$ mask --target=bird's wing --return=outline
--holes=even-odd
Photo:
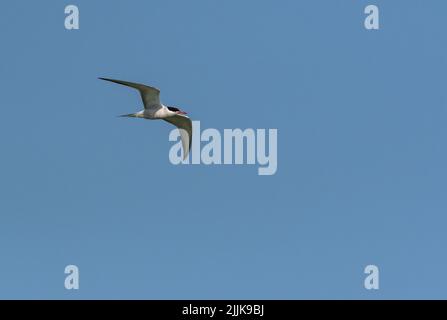
[[[160,90],[154,87],[152,87],[141,84],[118,80],[111,79],[105,78],[99,78],[99,79],[112,82],[123,85],[131,87],[136,89],[140,92],[142,100],[143,100],[144,106],[145,109],[149,109],[154,108],[160,106],[160,100],[159,98]]]
[[[177,114],[177,115],[169,117],[162,119],[174,125],[179,129],[181,136],[183,151],[183,160],[184,158],[185,160],[188,155],[191,148],[192,142],[192,122],[190,118],[186,116]]]

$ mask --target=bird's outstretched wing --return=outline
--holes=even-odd
[[[190,118],[186,116],[177,114],[177,115],[169,117],[162,119],[174,125],[179,129],[181,137],[183,150],[183,159],[186,159],[188,155],[191,148],[192,142],[192,122]]]
[[[140,92],[144,105],[144,109],[149,109],[156,108],[160,106],[160,100],[159,96],[160,94],[160,90],[154,87],[152,87],[141,84],[118,80],[100,77],[99,79],[112,82],[123,85],[131,87],[136,89]]]

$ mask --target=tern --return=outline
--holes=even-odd
[[[191,148],[192,138],[192,123],[190,118],[186,116],[187,113],[176,107],[163,105],[160,101],[160,90],[154,87],[136,83],[100,77],[99,79],[119,84],[137,89],[140,93],[143,102],[144,108],[143,110],[136,113],[122,115],[119,117],[131,117],[148,119],[152,120],[161,119],[166,121],[176,126],[179,130],[182,142],[183,152],[183,160],[187,157]]]

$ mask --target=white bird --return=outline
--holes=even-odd
[[[183,160],[187,157],[191,148],[192,138],[192,123],[190,118],[186,116],[186,112],[182,111],[178,108],[164,105],[160,102],[160,91],[159,89],[141,84],[124,81],[105,78],[98,78],[100,79],[131,87],[137,89],[140,93],[144,106],[144,110],[131,114],[122,115],[121,117],[132,117],[148,119],[152,120],[157,119],[162,119],[176,126],[179,130],[181,136],[183,151]]]

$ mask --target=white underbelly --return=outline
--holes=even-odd
[[[166,118],[168,115],[166,110],[164,109],[166,108],[159,108],[158,110],[154,110],[146,109],[144,112],[145,118],[152,119],[159,119]]]

